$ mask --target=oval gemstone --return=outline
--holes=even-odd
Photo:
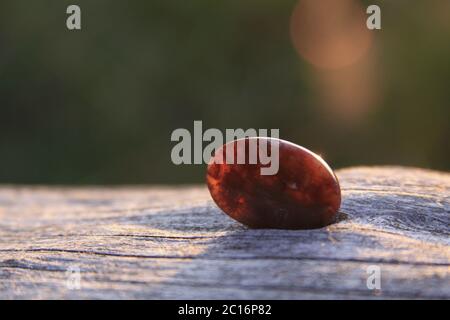
[[[252,228],[299,229],[310,229],[323,227],[335,221],[341,201],[340,186],[334,173],[321,157],[302,147],[280,139],[259,137],[236,140],[228,143],[217,150],[209,163],[207,170],[207,184],[212,197],[216,204],[228,215],[234,219]]]

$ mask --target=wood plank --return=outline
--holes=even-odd
[[[215,206],[204,186],[87,188],[6,186],[0,187],[0,298],[67,299],[90,298],[109,299],[222,299],[409,298],[450,299],[450,174],[421,169],[394,167],[360,167],[337,171],[343,193],[340,221],[323,229],[299,231],[273,230],[251,230],[230,219]],[[381,290],[369,290],[366,285],[368,266],[379,265],[381,272]],[[68,284],[70,268],[80,269],[80,290],[72,290]]]

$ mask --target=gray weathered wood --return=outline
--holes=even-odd
[[[337,171],[343,193],[340,221],[323,229],[302,231],[266,230],[250,230],[227,217],[216,208],[204,186],[170,187],[60,188],[4,186],[0,188],[0,298],[61,299],[107,298],[168,299],[258,299],[361,298],[450,298],[450,174],[420,169],[388,167],[361,167]],[[381,290],[368,290],[367,285],[367,266],[378,265],[381,271]],[[81,290],[72,290],[67,284],[70,276],[66,271],[71,268],[80,268]]]

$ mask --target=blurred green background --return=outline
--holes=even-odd
[[[0,183],[83,184],[194,183],[204,181],[205,165],[173,165],[170,158],[172,131],[177,128],[193,129],[193,120],[202,120],[204,128],[280,128],[280,137],[320,153],[333,168],[357,165],[392,164],[416,166],[444,170],[450,170],[450,4],[449,0],[415,1],[364,1],[361,5],[379,4],[382,11],[382,30],[372,31],[372,45],[359,63],[341,70],[320,70],[296,51],[290,29],[290,20],[297,1],[239,0],[216,1],[204,0],[93,1],[5,0],[0,3]],[[69,31],[66,27],[66,9],[69,4],[78,4],[82,11],[82,31]],[[325,13],[332,17],[334,10]]]

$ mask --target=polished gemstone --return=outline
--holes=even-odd
[[[216,151],[207,168],[207,184],[212,197],[216,204],[228,215],[234,219],[252,228],[301,229],[310,229],[323,227],[335,221],[341,201],[341,195],[338,181],[334,173],[321,157],[302,147],[280,139],[259,137],[233,141],[226,144]],[[269,166],[266,158],[260,157],[261,148],[266,148],[269,155],[278,150],[278,157],[271,160],[278,161],[279,166],[276,174],[262,174],[262,168]],[[253,152],[257,148],[259,156],[252,162],[248,152]],[[240,151],[245,155],[245,161],[236,161]],[[233,156],[226,157],[231,151]],[[254,142],[256,147],[251,147]]]

